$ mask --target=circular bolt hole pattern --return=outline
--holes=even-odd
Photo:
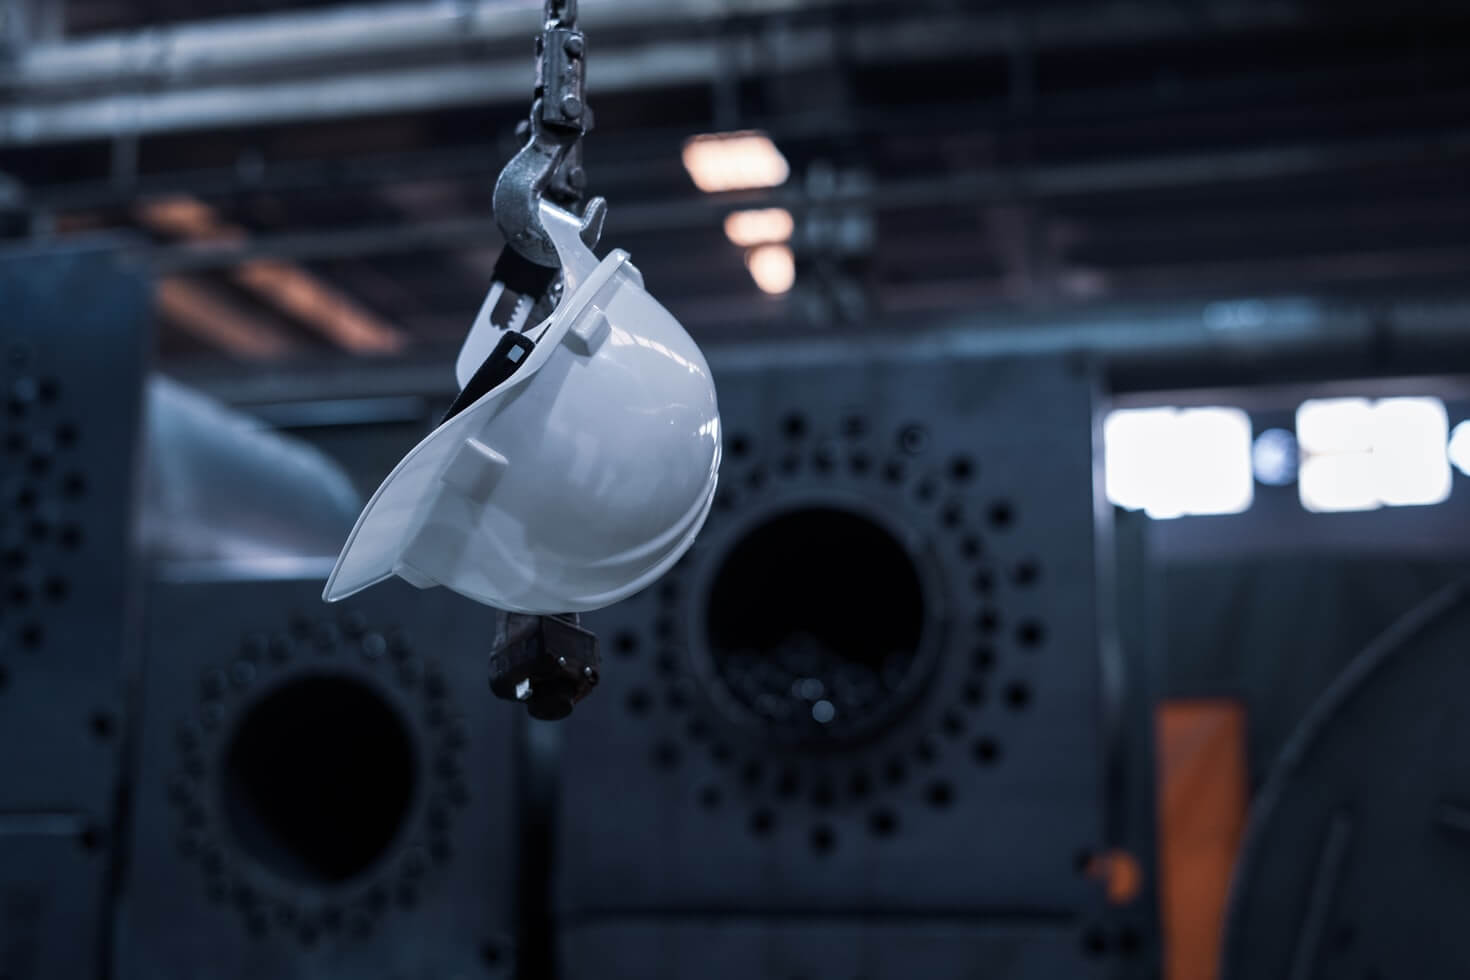
[[[943,475],[961,485],[974,479],[977,469],[972,459],[958,455],[947,462]],[[999,741],[987,736],[970,743],[975,763],[994,766],[1001,756]],[[941,779],[926,786],[923,798],[936,810],[952,806],[954,787]],[[916,425],[900,430],[899,449],[915,456],[927,448],[928,434]],[[890,836],[898,824],[895,813],[884,808],[869,814],[869,829],[876,837]],[[1019,587],[1033,585],[1040,576],[1039,564],[1028,558],[1011,567],[1010,580]],[[1045,640],[1041,623],[1025,621],[1016,628],[1016,641],[1025,648],[1035,648]],[[985,514],[993,528],[1007,528],[1014,522],[1014,510],[1008,500],[994,502]],[[790,800],[800,796],[800,780],[795,771],[782,772],[773,783],[777,796]],[[781,431],[790,442],[805,438],[809,428],[804,416],[793,412],[782,421]],[[751,813],[749,830],[758,837],[768,835],[774,828],[775,814],[762,807]],[[961,712],[953,709],[941,718],[939,731],[959,739],[967,729]],[[670,769],[678,764],[678,747],[665,741],[654,746],[654,765]],[[950,501],[940,513],[940,523],[951,531],[963,525],[963,507],[958,501]],[[812,452],[812,466],[819,472],[829,472],[837,462],[835,447],[820,447]],[[1005,689],[1005,702],[1016,711],[1029,705],[1030,690],[1016,682]],[[820,853],[830,849],[836,838],[829,826],[820,825],[812,830],[812,847]],[[697,795],[701,807],[713,810],[724,802],[721,788],[706,784]],[[830,785],[820,784],[811,790],[813,805],[822,810],[835,804],[835,794]],[[958,550],[965,558],[978,559],[985,549],[979,536],[961,537]],[[994,573],[981,568],[972,580],[975,591],[984,597],[994,593]],[[900,785],[908,777],[902,762],[893,759],[881,773],[889,785]],[[749,789],[759,787],[764,773],[754,760],[741,768],[741,779]],[[880,470],[887,482],[902,483],[906,476],[904,462],[894,458]],[[614,638],[614,650],[626,656],[635,654],[639,642],[635,634],[623,633]],[[645,714],[653,703],[646,691],[634,691],[628,699],[630,713]],[[987,608],[975,620],[983,633],[992,634],[1000,629],[999,615]],[[963,704],[975,708],[984,702],[984,688],[973,681],[963,689]],[[977,671],[994,667],[995,653],[987,647],[979,647],[971,657]],[[865,473],[874,465],[868,454],[854,450],[847,461],[855,474]],[[852,440],[863,437],[867,424],[856,416],[844,421],[842,433]],[[853,798],[863,800],[872,790],[865,774],[856,774],[850,786]],[[750,455],[749,437],[736,434],[728,445],[733,458]],[[928,478],[916,486],[916,495],[927,503],[938,494],[938,485]],[[920,762],[932,762],[938,754],[931,740],[921,740],[915,753]],[[802,690],[799,676],[789,691],[760,692],[786,696],[787,701],[822,692]],[[798,453],[788,453],[779,464],[784,473],[795,473],[803,463]],[[823,726],[834,716],[830,700],[822,697],[815,712]],[[691,738],[698,740],[708,737],[708,729],[697,717],[688,724]],[[710,748],[716,763],[729,763],[731,754],[726,745],[716,743]],[[747,473],[747,486],[757,490],[764,485],[764,471],[757,468]],[[671,639],[672,623],[667,617],[655,623],[655,632],[666,642]],[[745,591],[718,587],[719,580],[729,572],[730,555],[717,574],[713,594]],[[670,653],[665,652],[656,665],[667,676],[676,672]],[[761,531],[775,533],[764,525],[735,547],[740,551]],[[677,589],[670,586],[662,597],[667,604],[677,601]],[[708,619],[713,648],[717,619],[712,609]],[[830,554],[830,548],[792,549],[809,554]],[[727,646],[724,664],[717,657],[717,669],[733,658]],[[804,719],[805,712],[790,712]],[[862,521],[860,515],[843,515]]]

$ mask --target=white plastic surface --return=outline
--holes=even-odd
[[[538,346],[511,377],[429,435],[396,467],[362,512],[323,593],[329,602],[344,598],[395,574],[421,587],[442,585],[482,603],[511,611],[542,614],[593,610],[632,595],[655,581],[685,553],[702,526],[712,504],[720,460],[720,423],[714,387],[704,357],[679,323],[642,288],[642,278],[619,249],[600,262],[581,240],[576,217],[545,203],[541,215],[563,262],[564,299],[542,327],[528,332]]]

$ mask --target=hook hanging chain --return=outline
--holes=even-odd
[[[577,17],[577,0],[546,0],[545,7],[545,21],[548,28],[556,27],[571,29],[575,29]]]
[[[577,212],[587,182],[581,159],[581,140],[593,124],[592,114],[585,101],[585,37],[577,27],[577,0],[545,0],[545,25],[537,42],[537,75],[527,143],[506,165],[497,181],[494,197],[495,217],[511,249],[538,266],[556,268],[560,262],[540,220],[539,205],[543,198]],[[597,240],[606,203],[597,197],[585,209],[585,237]]]

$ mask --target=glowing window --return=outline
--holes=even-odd
[[[1428,505],[1441,502],[1449,496],[1452,480],[1447,452],[1448,420],[1442,400],[1424,397],[1398,397],[1371,401],[1360,397],[1304,401],[1297,411],[1297,435],[1301,456],[1298,486],[1303,507],[1315,512],[1372,510],[1384,506]]]
[[[1250,418],[1238,408],[1216,407],[1180,409],[1164,408],[1114,410],[1104,422],[1106,491],[1110,502],[1129,509],[1142,509],[1151,517],[1162,519],[1182,516],[1241,513],[1249,508],[1253,499],[1252,438]]]

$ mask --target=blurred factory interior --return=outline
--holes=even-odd
[[[1470,435],[1470,9],[1460,3],[1230,0],[586,0],[586,188],[609,202],[602,248],[621,247],[708,357],[723,417],[721,488],[697,544],[657,585],[580,620],[598,638],[601,682],[565,721],[537,721],[489,690],[489,661],[505,617],[444,590],[385,584],[337,606],[321,602],[322,584],[365,499],[456,399],[455,358],[504,246],[491,195],[530,105],[541,0],[0,0],[0,980],[465,980],[480,979],[1384,980],[1470,977]]]

